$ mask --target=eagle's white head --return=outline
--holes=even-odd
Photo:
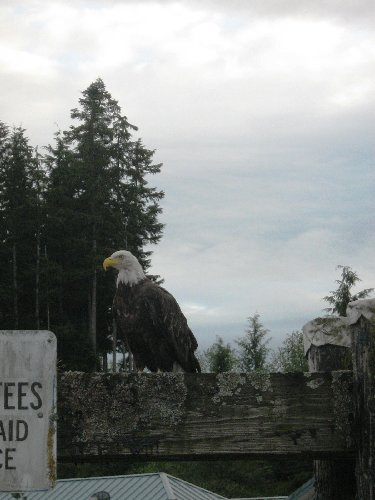
[[[106,258],[103,262],[103,267],[106,271],[110,266],[118,270],[117,285],[121,282],[127,285],[132,286],[142,281],[146,277],[143,271],[142,267],[137,259],[131,252],[125,250],[121,250],[113,253],[110,257]]]

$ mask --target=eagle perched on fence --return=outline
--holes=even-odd
[[[104,271],[111,267],[118,269],[117,288],[113,303],[113,312],[117,327],[119,337],[123,338],[134,357],[136,368],[141,371],[146,367],[152,372],[163,371],[169,372],[173,371],[200,372],[200,365],[194,353],[198,344],[188,325],[187,321],[174,297],[166,290],[147,278],[138,260],[131,252],[124,250],[119,250],[104,260],[103,265]]]

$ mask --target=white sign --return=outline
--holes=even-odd
[[[53,333],[46,331],[0,331],[0,491],[14,491],[23,492],[48,489],[54,486],[56,478],[56,338]]]

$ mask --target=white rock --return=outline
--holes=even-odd
[[[375,299],[363,299],[355,301],[349,303],[347,309],[347,316],[348,324],[351,325],[355,324],[359,319],[362,316],[369,320],[374,319],[375,317]]]
[[[317,318],[309,322],[303,326],[304,342],[304,351],[306,355],[312,345],[317,346],[321,346],[329,344],[338,346],[351,347],[351,334],[347,319],[346,317],[332,317]]]

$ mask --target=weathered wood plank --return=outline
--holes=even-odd
[[[172,374],[89,374],[70,372],[60,375],[58,386],[58,457],[60,461],[107,459],[191,459],[280,456],[301,456],[315,458],[352,456],[351,406],[352,402],[352,372],[282,374]]]
[[[375,500],[375,469],[374,465],[375,459],[375,299],[367,299],[349,303],[348,308],[349,323],[351,324],[352,332],[353,367],[354,401],[353,400],[354,412],[357,490],[356,499]]]
[[[318,500],[326,499],[333,500],[352,500],[355,496],[356,481],[355,480],[355,462],[354,455],[352,459],[342,460],[338,459],[322,460],[313,460],[315,498]],[[339,346],[331,344],[316,346],[312,344],[308,352],[309,370],[312,372],[324,372],[343,369],[351,359],[351,350],[347,347]]]

